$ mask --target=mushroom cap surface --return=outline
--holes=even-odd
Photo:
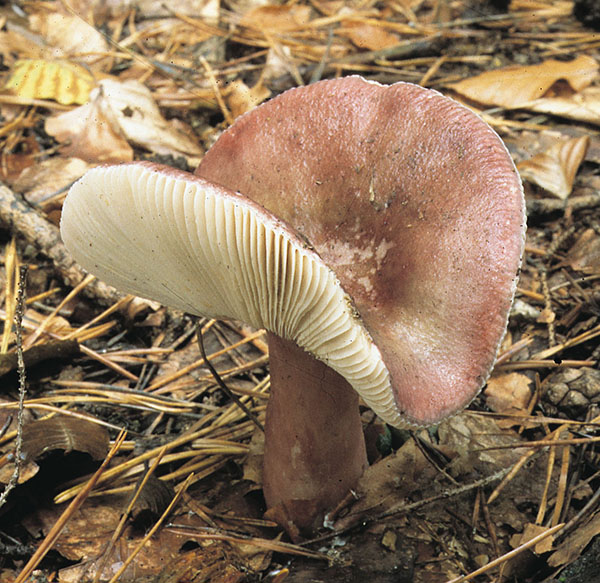
[[[466,406],[476,396],[488,377],[505,330],[524,244],[525,218],[522,184],[505,146],[495,132],[471,111],[437,92],[406,83],[383,86],[354,76],[290,90],[237,119],[207,153],[195,174],[247,196],[296,229],[336,275],[382,355],[396,405],[374,408],[384,419],[396,426],[433,424]]]

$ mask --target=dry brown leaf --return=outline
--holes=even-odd
[[[510,539],[510,543],[513,548],[516,548],[526,543],[537,536],[542,534],[548,530],[548,527],[531,523],[527,523],[522,533],[514,534]],[[541,554],[552,550],[552,547],[554,536],[548,536],[538,543],[533,549],[536,554]]]
[[[420,496],[430,496],[435,489],[432,485],[439,477],[438,471],[424,453],[425,448],[417,446],[416,440],[410,438],[392,455],[386,457],[368,468],[360,479],[355,491],[358,499],[352,505],[349,513],[336,521],[335,528],[343,528],[364,518],[371,518],[380,512],[399,507],[403,500],[410,499],[416,492]],[[508,467],[518,459],[522,452],[516,449],[521,442],[519,437],[511,430],[502,430],[492,417],[477,416],[467,413],[461,413],[441,423],[438,427],[438,440],[434,447],[452,460],[444,469],[453,476],[473,474],[486,475],[498,468]],[[520,526],[523,522],[521,514],[513,508],[511,512],[503,510],[503,521]],[[417,434],[421,443],[431,442],[429,435],[425,430]],[[489,451],[485,448],[510,445],[514,447]],[[513,507],[513,501],[505,498],[507,507]]]
[[[507,467],[520,457],[521,453],[516,449],[521,441],[518,435],[511,430],[503,429],[497,421],[491,418],[472,415],[467,412],[455,416],[444,421],[438,426],[439,445],[454,458],[450,465],[450,472],[454,475],[471,471],[475,468],[481,469],[485,468],[489,469],[489,465]],[[486,451],[488,447],[513,445],[513,448]]]
[[[48,119],[46,123],[46,131],[60,142],[70,140],[72,144],[63,151],[70,156],[76,154],[87,161],[102,162],[118,162],[132,160],[134,155],[127,141],[144,148],[153,153],[186,157],[191,166],[197,165],[203,152],[201,148],[194,140],[172,123],[163,118],[149,90],[137,81],[118,82],[111,79],[106,79],[99,82],[99,87],[91,93],[92,102],[74,110]]]
[[[148,311],[153,314],[160,310],[162,305],[155,301],[133,296],[127,304],[123,311],[131,322],[144,311]],[[142,325],[142,322],[136,322],[136,325]],[[147,321],[145,325],[148,325]]]
[[[590,85],[598,76],[599,66],[596,60],[586,55],[581,55],[574,60],[567,62],[550,59],[537,65],[513,66],[485,72],[477,76],[449,85],[453,90],[470,99],[488,105],[494,105],[510,108],[527,106],[543,97],[549,97],[548,93],[558,81],[565,80],[572,91],[579,92]]]
[[[565,260],[565,264],[570,266],[572,269],[586,273],[600,273],[600,237],[594,229],[589,228],[585,230],[570,249]]]
[[[392,530],[386,530],[381,540],[381,543],[383,547],[391,551],[396,551],[396,546],[398,537],[396,532]]]
[[[600,88],[595,86],[593,87],[588,87],[577,93],[551,97],[544,97],[531,102],[525,106],[526,108],[539,113],[546,113],[571,119],[600,125]]]
[[[41,12],[30,15],[30,25],[32,30],[40,32],[48,44],[55,48],[55,57],[61,57],[65,56],[76,57],[81,61],[92,63],[98,61],[108,50],[108,43],[102,34],[82,18],[78,16],[56,12],[47,13]]]
[[[287,74],[293,74],[294,66],[290,47],[283,45],[276,45],[268,50],[265,65],[262,72],[261,79],[265,82],[281,77]]]
[[[584,524],[580,525],[560,544],[555,552],[548,558],[548,564],[553,567],[556,567],[573,562],[581,553],[591,540],[600,533],[600,513],[596,513],[591,520]]]
[[[414,440],[408,440],[393,454],[373,465],[368,467],[360,479],[355,490],[357,501],[353,503],[351,513],[339,519],[336,523],[335,528],[343,528],[352,523],[356,522],[357,518],[363,516],[367,517],[398,504],[403,498],[407,498],[413,492],[426,490],[428,483],[436,477],[435,470],[417,446]]]
[[[31,38],[27,38],[14,30],[0,31],[0,53],[4,60],[5,65],[10,64],[16,55],[21,58],[40,58],[43,54],[43,48],[39,45],[33,42]]]
[[[551,193],[562,199],[567,198],[572,191],[574,180],[580,165],[583,161],[590,143],[589,135],[581,137],[558,141],[545,151],[535,155],[531,158],[522,162],[517,165],[521,177],[540,186]]]
[[[66,452],[76,451],[88,453],[93,459],[100,460],[106,456],[109,448],[109,437],[106,428],[93,422],[74,417],[57,415],[52,418],[37,420],[24,426],[23,434],[23,452],[28,459],[38,459],[40,455],[49,451],[60,449]]]
[[[549,324],[553,323],[556,319],[556,313],[552,309],[548,308],[543,308],[540,313],[536,320],[539,323],[545,324]]]
[[[62,569],[57,580],[63,583],[92,581],[100,567],[104,569],[99,581],[107,581],[140,543],[144,532],[126,531],[115,546],[107,547],[118,524],[126,499],[112,497],[107,500],[100,498],[91,498],[71,518],[53,547],[63,556],[79,563]],[[218,542],[200,546],[187,553],[181,553],[182,546],[192,538],[164,527],[147,541],[134,561],[120,577],[121,581],[147,580],[164,581],[209,581],[213,583],[242,583],[246,578],[233,566],[246,564],[234,548],[226,542]],[[51,530],[63,509],[63,505],[44,508],[25,518],[23,526],[36,536]],[[185,510],[172,519],[179,525],[189,526],[190,533],[206,525],[200,517]]]
[[[39,471],[39,465],[32,461],[24,461],[21,466],[17,484],[23,484],[32,479]],[[9,483],[14,472],[14,464],[7,464],[0,468],[0,484],[3,485]]]
[[[12,186],[15,191],[23,194],[29,203],[36,204],[53,194],[58,193],[80,177],[91,167],[80,158],[51,157],[23,170]]]
[[[39,158],[40,148],[38,143],[34,136],[25,136],[21,142],[20,147],[15,153],[6,148],[2,154],[2,166],[0,175],[2,179],[10,185],[16,180],[24,169],[36,164]]]
[[[236,80],[229,84],[229,91],[227,95],[227,104],[234,118],[249,111],[267,99],[271,96],[271,91],[263,85],[262,78],[251,88],[247,86],[242,80]]]
[[[114,163],[125,162],[133,160],[133,150],[123,136],[116,118],[101,92],[94,90],[92,97],[92,101],[71,111],[47,118],[45,125],[46,132],[60,142],[66,144],[62,149],[63,156],[76,156],[90,163]]]
[[[493,376],[489,379],[485,390],[486,402],[489,407],[494,411],[499,413],[520,414],[524,415],[527,414],[527,408],[531,398],[531,381],[526,375],[518,373],[507,373]]]
[[[338,29],[337,34],[349,38],[352,43],[360,49],[373,50],[380,50],[400,44],[400,38],[396,35],[387,31],[383,28],[362,22],[353,22],[344,22],[342,28]]]
[[[149,89],[137,81],[132,80],[121,82],[110,79],[105,79],[99,83],[107,105],[112,111],[123,134],[132,143],[142,147],[153,153],[187,157],[191,166],[197,165],[204,152],[196,140],[177,128],[175,124],[168,121],[163,117]]]
[[[264,432],[257,430],[252,435],[249,451],[244,460],[243,465],[243,479],[253,482],[255,484],[262,485],[263,479],[264,440]]]
[[[292,4],[279,6],[270,5],[253,8],[246,13],[241,20],[240,24],[245,27],[261,31],[277,33],[298,29],[299,27],[304,26],[309,22],[311,10],[309,6]]]

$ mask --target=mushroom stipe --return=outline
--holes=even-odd
[[[199,315],[237,319],[268,330],[272,379],[265,431],[264,491],[271,514],[294,536],[318,526],[324,514],[352,488],[367,465],[357,395],[385,421],[396,426],[422,426],[436,423],[468,405],[486,381],[505,330],[524,244],[525,222],[523,192],[516,169],[500,138],[475,114],[439,93],[406,83],[385,86],[352,76],[290,90],[239,118],[216,142],[193,175],[146,162],[92,169],[71,188],[64,205],[61,229],[65,243],[82,266],[114,286]]]

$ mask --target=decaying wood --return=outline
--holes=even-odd
[[[62,359],[79,354],[79,343],[75,340],[49,340],[42,344],[34,345],[23,352],[23,357],[26,368],[48,359]],[[17,352],[10,351],[0,355],[0,376],[17,369]]]

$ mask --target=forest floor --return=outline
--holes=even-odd
[[[6,324],[0,337],[0,484],[0,582],[49,581],[274,582],[590,582],[600,581],[600,340],[600,11],[597,2],[556,0],[293,0],[284,4],[262,0],[112,0],[33,1],[0,3],[0,234],[2,241],[0,316],[4,323],[21,322],[20,331]],[[526,252],[508,329],[488,385],[466,411],[428,431],[392,432],[364,410],[364,421],[389,438],[358,488],[359,498],[317,539],[294,544],[263,513],[260,433],[203,364],[193,318],[150,301],[126,296],[86,275],[64,250],[57,227],[66,190],[91,166],[145,158],[192,171],[207,150],[236,117],[289,88],[351,73],[384,83],[406,81],[433,88],[471,107],[501,135],[523,179],[528,213]],[[268,357],[264,334],[231,322],[200,321],[208,358],[229,388],[262,420],[268,397]],[[24,351],[26,382],[18,375],[18,346]]]

